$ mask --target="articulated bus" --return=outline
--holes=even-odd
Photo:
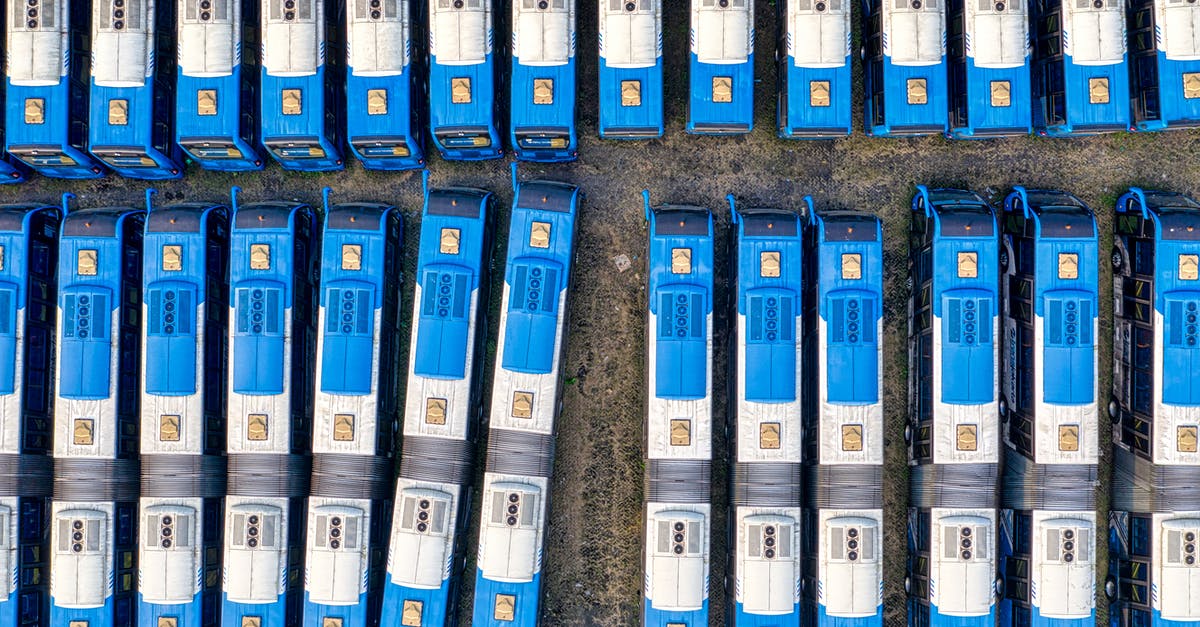
[[[1054,136],[1086,135],[1127,130],[1130,126],[1129,72],[1126,53],[1124,4],[1119,0],[1032,0],[1029,6],[1034,48],[1032,71],[1033,125],[1039,134]]]
[[[138,615],[142,627],[157,627],[166,618],[175,627],[205,627],[218,625],[220,605],[220,555],[223,499],[225,491],[225,389],[227,294],[224,285],[228,272],[229,210],[221,204],[193,202],[153,208],[149,189],[144,237],[143,276],[141,402],[140,408],[141,496],[139,504]]]
[[[1137,130],[1149,131],[1200,126],[1200,39],[1195,32],[1200,16],[1200,6],[1189,0],[1130,0],[1126,4],[1128,31],[1130,86],[1133,126]]]
[[[1000,339],[998,296],[998,230],[992,207],[974,192],[954,189],[930,189],[920,184],[913,200],[909,236],[911,291],[909,302],[909,423],[906,430],[910,472],[910,506],[908,512],[906,585],[909,626],[918,627],[950,623],[962,626],[994,627],[996,623],[996,544],[1000,431],[998,373]]]
[[[648,388],[645,528],[643,532],[644,585],[643,624],[648,627],[701,627],[709,622],[710,547],[712,530],[711,494],[712,376],[714,239],[712,214],[705,208],[683,205],[651,207],[649,192],[643,191],[643,204],[650,231],[648,258],[647,367]]]
[[[50,536],[50,607],[48,624],[131,627],[137,623],[138,396],[140,368],[140,313],[142,305],[142,251],[144,212],[126,206],[67,211],[69,195],[64,198],[58,269],[57,374],[54,405],[54,480]]]
[[[4,119],[6,148],[9,154],[43,175],[61,178],[83,179],[100,177],[105,173],[98,161],[87,151],[88,130],[89,13],[83,3],[72,12],[70,0],[25,0],[8,3],[5,76],[7,106]]]
[[[511,144],[518,159],[527,161],[562,162],[575,160],[577,153],[575,122],[575,14],[576,0],[521,0],[512,2],[512,53],[510,79],[509,123]]]
[[[499,108],[497,94],[502,90],[502,82],[498,76],[497,49],[494,28],[493,0],[432,0],[429,4],[429,114],[432,139],[444,158],[451,160],[481,160],[499,158],[504,154],[497,117]]]
[[[1197,323],[1200,307],[1200,203],[1182,194],[1131,188],[1117,200],[1112,262],[1114,281],[1113,389],[1108,411],[1113,419],[1114,465],[1109,540],[1109,572],[1105,586],[1112,627],[1176,627],[1200,625],[1200,541],[1200,494],[1194,488],[1200,457],[1197,447],[1197,425],[1200,421],[1200,382],[1192,375],[1198,354]]]
[[[489,425],[486,464],[483,483],[472,623],[477,626],[508,627],[515,625],[533,627],[540,623],[542,572],[554,454],[555,421],[561,405],[560,364],[566,348],[566,327],[576,231],[575,222],[581,197],[578,186],[543,180],[519,182],[513,165],[514,197],[500,316]]]
[[[1058,191],[1016,189],[1005,199],[999,255],[1003,336],[1001,352],[1001,417],[1005,447],[998,554],[1003,590],[999,611],[1001,626],[1052,624],[1064,627],[1083,627],[1095,624],[1096,498],[1098,447],[1097,357],[1098,309],[1098,239],[1093,212],[1074,195]]]
[[[777,5],[778,34],[778,81],[777,130],[781,138],[836,138],[850,134],[852,111],[851,42],[851,0],[780,0]]]
[[[175,140],[187,156],[206,169],[218,171],[253,171],[263,168],[263,160],[258,142],[258,3],[235,0],[177,0],[176,38],[178,49],[178,65],[175,94]]]
[[[176,112],[173,91],[176,57],[175,33],[170,27],[175,18],[175,3],[170,1],[97,0],[92,4],[91,49],[90,118],[87,126],[89,149],[93,156],[121,176],[139,179],[174,179],[182,176],[182,152],[176,144],[173,126]]]
[[[50,496],[52,491],[53,383],[53,357],[57,284],[56,274],[61,212],[58,207],[32,204],[0,206],[0,250],[4,256],[0,268],[0,583],[0,623],[16,626],[44,625],[49,615]]]
[[[346,69],[347,137],[348,147],[367,169],[388,170],[414,169],[424,166],[425,150],[421,97],[424,84],[425,62],[421,42],[424,35],[424,2],[409,0],[353,0],[346,5],[347,65]]]
[[[730,473],[730,564],[727,587],[729,623],[738,627],[799,624],[801,567],[800,553],[802,421],[800,388],[801,364],[798,354],[803,327],[801,319],[803,235],[800,215],[767,207],[738,210],[730,196],[731,213],[734,221],[735,298],[731,308],[736,330],[729,339],[734,393],[729,403],[736,454]]]
[[[1032,129],[1029,13],[1025,2],[1002,0],[949,0],[947,9],[948,49],[949,133],[951,137],[959,139],[1028,135]]]
[[[260,202],[239,206],[234,187],[229,270],[229,362],[227,424],[228,482],[224,520],[221,623],[225,624],[298,625],[301,621],[304,587],[302,566],[306,526],[305,499],[308,495],[316,352],[316,281],[319,271],[319,241],[312,208],[300,202]]]
[[[483,407],[479,386],[485,361],[493,197],[490,192],[465,188],[429,189],[427,174],[414,293],[400,472],[396,484],[380,625],[412,625],[416,627],[448,627],[455,624],[459,584],[466,556],[465,545],[470,514],[476,435]]]
[[[396,207],[372,203],[347,203],[330,206],[326,187],[318,317],[317,369],[313,431],[313,470],[308,504],[304,585],[305,599],[303,626],[320,627],[338,623],[343,627],[371,627],[379,624],[393,479],[393,442],[398,410],[398,373],[396,368],[401,336],[399,308],[402,267],[402,215]]]
[[[722,135],[748,133],[753,129],[754,69],[754,44],[755,32],[753,0],[691,0],[689,91],[687,133]]]
[[[949,97],[948,75],[946,61],[946,0],[863,0],[862,29],[864,44],[864,119],[867,134],[878,136],[909,136],[946,133],[948,127]]]
[[[808,211],[805,232],[802,368],[807,373],[802,394],[804,423],[804,493],[800,553],[803,564],[802,617],[805,624],[821,627],[883,627],[882,510],[883,416],[882,399],[883,265],[881,220],[865,212],[839,210],[816,213],[811,198],[805,197]]]
[[[661,137],[664,131],[661,0],[599,0],[599,135],[606,139],[647,139]]]
[[[335,10],[330,21],[329,14],[332,4],[331,0],[260,0],[261,48],[259,128],[262,144],[285,169],[305,171],[334,171],[343,169],[342,145],[345,113],[343,66],[346,61],[339,53],[342,43],[341,14]]]

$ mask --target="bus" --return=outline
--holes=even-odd
[[[512,3],[512,47],[509,112],[510,141],[517,158],[526,161],[555,162],[573,161],[578,155],[575,128],[575,0],[522,0]]]
[[[258,141],[258,3],[233,0],[177,0],[176,40],[178,48],[178,65],[175,95],[175,140],[187,157],[207,170],[235,172],[261,170],[264,164]]]
[[[239,205],[237,187],[232,190],[232,222],[230,241],[228,353],[230,364],[227,391],[226,445],[228,465],[222,561],[221,624],[299,625],[304,601],[302,565],[306,527],[305,499],[308,495],[316,354],[316,281],[319,271],[319,237],[312,207],[300,202],[270,201]]]
[[[1120,0],[1102,0],[1090,2],[1055,0],[1033,0],[1029,6],[1034,50],[1031,68],[1034,128],[1040,134],[1051,136],[1089,135],[1130,129],[1129,72],[1126,51],[1124,6]]]
[[[948,129],[949,97],[948,72],[946,64],[946,0],[863,0],[862,18],[864,94],[864,121],[867,135],[880,136],[914,136],[946,133]]]
[[[304,171],[336,171],[343,169],[342,144],[345,114],[343,66],[345,60],[337,53],[343,44],[340,12],[331,10],[331,0],[260,0],[261,45],[259,132],[262,144],[284,169]]]
[[[816,211],[811,197],[805,197],[806,206],[803,313],[802,368],[806,374],[802,396],[804,423],[804,505],[801,524],[802,588],[802,620],[818,627],[883,627],[882,535],[883,531],[882,490],[883,436],[882,381],[883,286],[882,223],[874,214],[844,210]]]
[[[712,376],[714,239],[712,215],[708,209],[696,206],[667,204],[652,208],[648,191],[643,191],[644,210],[650,233],[648,257],[647,366],[648,391],[645,526],[643,530],[643,625],[650,627],[700,627],[709,623],[710,546],[712,530],[710,470],[712,455]]]
[[[599,0],[599,110],[598,127],[600,136],[605,139],[649,139],[661,137],[664,131],[662,43],[662,0]]]
[[[368,170],[403,170],[419,168],[424,165],[425,151],[421,97],[424,86],[425,63],[420,44],[424,35],[424,3],[410,0],[352,0],[346,8],[346,59],[347,140],[350,150]]]
[[[777,4],[778,36],[778,93],[776,119],[778,136],[787,139],[818,139],[842,137],[852,133],[851,1],[847,0],[780,0]]]
[[[225,491],[225,389],[227,294],[224,285],[228,273],[229,211],[223,204],[192,201],[155,208],[152,203],[153,190],[147,190],[143,264],[142,355],[140,419],[141,487],[139,503],[138,600],[139,625],[154,627],[171,618],[175,627],[206,627],[218,624],[220,604],[220,560],[222,502]]]
[[[801,557],[800,553],[802,421],[800,388],[801,364],[798,354],[803,327],[801,318],[803,237],[801,217],[792,212],[769,208],[738,209],[732,196],[728,197],[734,223],[735,297],[730,313],[737,326],[729,339],[734,394],[729,400],[730,424],[735,454],[730,473],[730,548],[728,623],[736,626],[799,625],[800,613]]]
[[[59,178],[86,179],[104,176],[104,168],[87,150],[88,133],[89,13],[82,4],[73,12],[69,0],[26,0],[22,3],[10,2],[7,23],[5,82],[7,105],[5,115],[5,141],[8,154],[42,175]]]
[[[487,455],[483,481],[472,624],[479,626],[508,627],[515,625],[533,627],[540,623],[540,594],[554,452],[555,421],[561,406],[561,364],[566,345],[566,333],[580,189],[573,185],[547,180],[519,181],[515,163],[512,172],[514,198],[510,226],[488,428]]]
[[[992,206],[972,191],[919,186],[913,199],[909,233],[909,274],[912,287],[908,304],[909,404],[906,440],[909,451],[910,505],[908,510],[906,586],[909,626],[920,627],[949,622],[964,626],[993,627],[996,623],[996,544],[1000,431],[998,376],[1000,337],[998,297],[998,230]]]
[[[1028,135],[1032,130],[1029,11],[1025,2],[950,0],[947,7],[948,49],[949,134],[951,138],[964,139]]]
[[[1005,447],[998,552],[1003,592],[998,613],[1001,625],[1023,625],[1039,619],[1063,626],[1095,625],[1096,497],[1098,446],[1097,351],[1098,315],[1098,237],[1093,213],[1082,201],[1067,192],[1016,187],[1004,200],[999,258],[1002,325],[1000,416]]]
[[[53,499],[50,514],[50,604],[48,625],[80,624],[130,627],[137,622],[138,395],[140,368],[140,314],[142,307],[142,273],[143,211],[125,206],[70,210],[65,195],[58,261],[57,332],[53,449],[54,461]]]
[[[496,58],[498,52],[494,29],[493,0],[437,0],[429,3],[429,113],[432,138],[443,158],[450,160],[480,160],[500,158],[504,154],[498,123],[499,100],[495,97],[502,89]]]
[[[748,133],[753,129],[754,97],[754,47],[755,29],[753,0],[691,0],[689,90],[687,132],[696,134],[723,135]]]
[[[429,189],[426,175],[411,323],[410,357],[407,371],[400,473],[396,483],[380,624],[449,627],[456,624],[459,585],[466,556],[465,546],[470,515],[476,436],[482,412],[481,383],[487,339],[491,254],[491,223],[495,208],[491,192],[467,188]]]
[[[1129,53],[1130,99],[1132,106],[1133,129],[1144,131],[1190,128],[1200,125],[1200,39],[1193,34],[1193,25],[1199,18],[1200,6],[1186,0],[1130,0],[1126,4]]]
[[[1200,387],[1190,375],[1197,344],[1196,325],[1200,296],[1196,286],[1200,278],[1200,203],[1184,194],[1132,188],[1120,196],[1116,205],[1112,265],[1114,277],[1113,384],[1108,411],[1114,423],[1114,464],[1109,541],[1109,567],[1105,585],[1112,627],[1191,625],[1200,623],[1200,581],[1197,577],[1197,539],[1200,535],[1200,497],[1194,488],[1197,462],[1197,424],[1200,420]]]
[[[320,627],[339,622],[344,627],[372,627],[379,624],[393,477],[393,441],[399,408],[397,360],[400,346],[400,283],[402,276],[402,215],[395,206],[358,202],[329,205],[329,188],[325,188],[317,335],[315,414],[313,426],[313,465],[308,503],[304,586],[305,598],[303,626]]]
[[[53,348],[55,344],[58,240],[62,213],[58,207],[36,204],[0,206],[0,247],[4,258],[0,265],[0,476],[0,577],[10,584],[0,588],[0,623],[17,626],[45,624],[49,614],[50,498],[52,491],[53,384]]]
[[[176,179],[182,176],[182,153],[175,142],[174,130],[175,106],[173,93],[176,57],[175,33],[169,28],[175,18],[175,4],[169,1],[151,2],[128,2],[124,0],[97,0],[92,5],[91,42],[91,75],[89,100],[88,147],[93,156],[122,177],[140,179]]]

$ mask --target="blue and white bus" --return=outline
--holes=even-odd
[[[947,7],[948,47],[949,135],[954,138],[963,139],[1027,135],[1032,131],[1029,10],[1025,2],[1009,2],[1005,0],[950,0]]]
[[[906,585],[909,626],[948,625],[992,627],[996,624],[996,545],[1000,435],[998,373],[1000,339],[998,291],[998,229],[992,207],[974,192],[955,189],[930,189],[920,184],[913,200],[909,234],[909,420],[905,434],[909,450],[910,506],[908,512]]]
[[[749,133],[753,128],[754,98],[754,47],[755,29],[753,0],[691,0],[690,29],[690,51],[688,116],[686,129],[688,133],[721,135]]]
[[[736,298],[732,308],[737,327],[729,341],[736,395],[729,400],[735,456],[730,471],[730,559],[728,623],[737,627],[800,624],[801,554],[801,477],[802,435],[800,342],[803,331],[801,311],[803,239],[801,218],[796,213],[767,208],[738,209],[730,196],[735,235]]]
[[[93,156],[121,176],[140,179],[174,179],[182,176],[182,153],[175,142],[174,129],[175,109],[172,88],[175,73],[174,32],[170,27],[175,17],[175,3],[168,1],[98,0],[92,4],[90,108],[88,131],[88,147]]]
[[[259,202],[239,206],[234,187],[230,249],[228,330],[229,364],[226,448],[228,467],[224,520],[221,624],[299,625],[304,601],[303,567],[306,529],[305,498],[308,494],[316,353],[316,281],[319,271],[319,241],[312,208],[301,202]]]
[[[425,627],[449,627],[456,624],[459,585],[466,556],[465,546],[470,513],[476,436],[483,404],[479,387],[485,361],[492,217],[495,199],[489,191],[464,188],[428,189],[427,176],[418,254],[403,429],[403,449],[395,493],[380,624]]]
[[[80,624],[125,627],[137,623],[138,397],[140,366],[140,314],[142,306],[142,248],[144,215],[140,209],[113,207],[67,211],[68,197],[64,197],[64,217],[59,249],[56,365],[57,371],[54,405],[54,483],[50,522],[50,605],[48,625]]]
[[[7,106],[5,114],[5,140],[8,153],[43,175],[61,178],[83,179],[100,177],[105,173],[98,161],[87,151],[88,105],[89,38],[82,35],[89,31],[90,14],[81,6],[73,12],[69,0],[26,0],[22,3],[8,3],[5,75]]]
[[[379,624],[394,471],[393,442],[399,406],[396,370],[401,328],[399,310],[402,269],[402,217],[399,209],[385,204],[347,203],[330,206],[326,187],[319,304],[312,480],[308,503],[304,586],[305,600],[303,626],[324,627],[333,623],[348,627],[372,627]]]
[[[575,124],[575,0],[522,0],[512,2],[512,53],[510,79],[509,123],[511,144],[518,160],[556,162],[573,161],[577,155]]]
[[[1126,49],[1124,4],[1119,0],[1072,1],[1068,0],[1033,0],[1029,6],[1034,42],[1032,70],[1033,124],[1038,133],[1050,136],[1086,135],[1127,130],[1130,126],[1129,72]]]
[[[152,207],[152,189],[147,195],[142,274],[144,282],[140,422],[140,476],[138,576],[138,618],[143,627],[157,627],[166,618],[175,627],[204,627],[218,624],[220,604],[220,561],[222,502],[225,491],[225,385],[227,294],[224,285],[228,273],[229,211],[224,205],[198,202]]]
[[[851,2],[847,0],[781,0],[776,4],[779,23],[777,130],[780,137],[810,139],[843,137],[851,132],[852,105],[851,26]]]
[[[496,57],[497,52],[494,29],[493,0],[434,0],[429,3],[429,113],[432,138],[443,158],[453,160],[481,160],[499,158],[504,154],[498,122],[499,101],[496,96],[502,88]]]
[[[366,169],[401,170],[423,167],[425,158],[424,130],[421,113],[425,63],[423,54],[419,53],[423,23],[423,3],[410,0],[352,0],[346,7],[347,66],[346,71],[347,139],[350,149]]]
[[[1200,38],[1194,33],[1195,25],[1200,18],[1200,6],[1188,0],[1130,0],[1126,5],[1128,30],[1129,62],[1133,128],[1148,131],[1195,127],[1200,125]]]
[[[1095,624],[1096,500],[1098,437],[1097,359],[1099,255],[1098,235],[1092,211],[1074,195],[1058,191],[1016,189],[1005,198],[999,259],[1003,329],[1000,412],[1005,446],[998,557],[1004,590],[999,609],[1000,624],[1048,624],[1076,627]]]
[[[946,62],[946,0],[863,0],[862,18],[865,128],[868,135],[883,136],[909,136],[946,133],[948,127],[949,99],[948,72]]]
[[[697,206],[667,204],[652,208],[648,191],[643,191],[644,209],[650,232],[648,259],[647,366],[648,392],[645,526],[643,532],[643,625],[650,627],[701,627],[709,623],[710,558],[712,529],[710,470],[713,423],[712,377],[714,237],[711,211]]]
[[[187,156],[206,169],[218,171],[253,171],[263,168],[263,160],[258,142],[258,73],[257,64],[258,3],[235,0],[177,0],[176,40],[178,61],[175,89],[175,140]]]
[[[509,235],[489,420],[486,465],[483,481],[472,625],[494,627],[535,626],[540,623],[540,601],[554,453],[555,421],[561,406],[561,364],[566,345],[566,326],[576,230],[575,223],[581,197],[579,187],[565,183],[540,180],[520,182],[513,166],[514,199]]]
[[[331,3],[327,0],[256,0],[261,2],[260,25],[261,49],[259,127],[261,143],[284,169],[306,171],[335,171],[343,168],[342,145],[345,112],[343,66],[345,60],[338,52],[342,43],[341,14],[335,10],[330,17]]]
[[[606,139],[647,139],[661,137],[664,131],[661,0],[599,0],[599,135]]]
[[[57,283],[56,275],[61,213],[58,207],[29,204],[0,206],[0,247],[4,258],[0,266],[0,478],[0,609],[0,623],[11,625],[42,625],[49,617],[50,499],[52,488],[52,452],[53,356]]]
[[[821,627],[883,627],[882,508],[883,420],[882,393],[883,274],[882,225],[877,217],[867,213],[841,210],[816,212],[811,198],[805,197],[809,216],[805,227],[803,371],[807,373],[802,394],[805,421],[804,456],[805,489],[800,552],[803,557],[802,610],[804,623]]]
[[[1114,422],[1114,466],[1109,531],[1109,572],[1105,586],[1112,627],[1195,627],[1200,624],[1200,580],[1197,547],[1200,536],[1200,496],[1195,489],[1196,470],[1200,457],[1197,447],[1197,424],[1200,420],[1200,385],[1192,375],[1197,348],[1197,319],[1200,314],[1200,203],[1182,194],[1133,188],[1117,199],[1112,260],[1114,282],[1113,389],[1108,411]]]

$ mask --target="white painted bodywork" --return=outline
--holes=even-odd
[[[538,0],[513,0],[512,5],[512,46],[514,61],[530,66],[553,66],[566,64],[574,54],[575,32],[575,0],[545,0],[549,6],[544,10],[537,7]]]
[[[920,8],[913,8],[913,0],[885,0],[882,5],[884,55],[890,58],[893,64],[903,66],[926,66],[941,63],[946,53],[946,21],[944,0],[924,0],[919,3]]]
[[[801,578],[800,507],[778,509],[738,507],[736,511],[737,555],[736,574],[736,598],[745,612],[760,615],[792,615],[799,600]],[[768,559],[760,544],[765,526],[773,526],[776,531],[776,556]]]
[[[182,75],[198,77],[210,77],[229,76],[241,61],[241,2],[237,0],[212,0],[211,19],[205,22],[192,15],[189,7],[198,6],[200,0],[177,0],[177,21],[176,32],[179,69]]]
[[[16,308],[13,330],[15,346],[13,368],[14,385],[12,393],[0,396],[0,454],[16,455],[22,453],[23,395],[23,388],[25,360],[26,320],[26,307]]]
[[[104,399],[90,400],[69,399],[61,396],[61,371],[56,374],[56,393],[54,403],[54,457],[88,458],[95,459],[115,459],[117,449],[117,393],[120,352],[118,345],[120,317],[119,301],[111,291],[99,284],[86,286],[89,294],[108,293],[107,302],[112,304],[109,319],[108,337],[112,343],[110,354],[108,393]],[[75,418],[91,419],[93,428],[93,444],[75,444],[74,435]],[[57,341],[55,349],[55,363],[62,364],[62,341]],[[63,329],[63,309],[56,306],[57,329]],[[72,286],[68,277],[60,277],[60,292]]]
[[[841,464],[881,465],[883,461],[883,429],[882,402],[857,405],[831,403],[828,399],[828,370],[826,348],[829,334],[827,321],[818,317],[818,334],[820,345],[817,362],[817,372],[809,375],[818,377],[820,429],[819,463],[826,465]],[[843,451],[841,444],[842,425],[862,424],[862,451]],[[876,338],[880,338],[876,345],[877,357],[880,363],[877,398],[883,399],[882,383],[885,377],[882,356],[883,323],[881,317],[876,324]]]
[[[694,611],[702,608],[709,592],[709,553],[711,518],[709,504],[678,505],[678,504],[647,503],[645,536],[647,544],[645,549],[646,563],[644,590],[646,602],[656,609],[664,611]],[[682,554],[673,553],[673,537],[664,537],[662,525],[666,525],[667,534],[674,534],[677,522],[684,525],[685,547]]]
[[[1154,326],[1153,380],[1154,424],[1151,431],[1154,435],[1151,445],[1151,455],[1154,464],[1200,466],[1200,452],[1190,452],[1180,451],[1177,438],[1178,428],[1186,426],[1194,426],[1200,423],[1200,407],[1167,404],[1163,400],[1163,382],[1164,346],[1167,340],[1164,336],[1165,323],[1163,315],[1157,308],[1153,308]]]
[[[1126,52],[1126,27],[1124,4],[1118,0],[1105,0],[1103,8],[1097,9],[1089,2],[1086,7],[1080,7],[1074,2],[1063,2],[1062,7],[1064,54],[1071,57],[1073,63],[1080,65],[1110,65],[1123,62]]]
[[[206,302],[197,304],[193,314],[194,334],[196,345],[194,370],[197,376],[195,392],[188,395],[158,395],[147,392],[144,385],[147,370],[169,368],[171,364],[150,362],[147,358],[147,324],[141,324],[140,362],[141,366],[140,407],[140,455],[177,454],[201,455],[204,451],[204,433],[203,376],[217,374],[207,372],[204,362],[205,330]],[[177,441],[163,441],[159,440],[161,415],[174,415],[179,417],[179,435]],[[149,320],[149,306],[144,299],[141,307],[142,321]],[[146,286],[147,290],[154,287],[157,283]]]
[[[1031,579],[1031,604],[1039,608],[1040,615],[1049,619],[1090,618],[1095,607],[1095,568],[1096,532],[1095,513],[1089,511],[1057,512],[1036,509],[1032,514],[1031,536],[1032,540]],[[1065,533],[1068,529],[1074,533],[1074,559],[1069,562],[1063,559],[1063,542],[1067,540]],[[1056,539],[1059,545],[1051,546]]]
[[[115,538],[112,532],[115,506],[110,503],[57,502],[52,503],[50,582],[50,591],[54,606],[71,609],[82,609],[102,607],[105,601],[113,592],[113,554],[115,550]],[[80,543],[82,550],[78,552],[72,551],[72,524],[81,520],[83,537]]]
[[[986,616],[995,602],[996,558],[996,511],[989,509],[963,509],[933,508],[930,512],[930,603],[938,608],[938,613],[958,617]],[[962,546],[964,539],[971,543],[966,548]],[[964,551],[969,552],[970,558],[964,558]]]
[[[988,68],[1010,68],[1023,66],[1031,52],[1030,45],[1029,18],[1025,3],[994,0],[969,0],[964,3],[964,20],[972,26],[966,38],[968,57],[974,58],[975,67]]]
[[[270,76],[312,76],[324,62],[325,44],[324,21],[324,2],[320,0],[296,0],[295,19],[290,21],[282,19],[281,0],[261,0],[260,19],[263,25],[262,40],[262,66]]]
[[[808,0],[804,2],[787,2],[787,52],[796,67],[819,68],[842,67],[849,62],[852,32],[850,3],[846,0]],[[823,2],[825,10],[818,10],[817,5]]]
[[[1159,50],[1164,52],[1168,60],[1177,61],[1189,61],[1200,60],[1200,6],[1181,0],[1155,0],[1156,23],[1156,37]]]
[[[203,502],[201,498],[157,499],[142,498],[140,502],[139,517],[138,590],[144,602],[165,605],[189,604],[200,591],[203,579],[203,549],[202,542]],[[171,535],[164,537],[162,531],[168,527]],[[170,540],[170,546],[163,546],[163,539]],[[170,518],[170,525],[165,525],[165,518]]]
[[[876,615],[882,608],[882,510],[843,510],[821,509],[818,515],[818,566],[821,576],[818,582],[817,600],[829,616],[841,618],[858,618]],[[845,545],[850,529],[857,529],[860,546],[858,559],[850,561]],[[838,530],[841,530],[842,546],[837,546]]]
[[[6,61],[5,71],[12,84],[24,86],[45,86],[58,84],[67,73],[69,65],[69,48],[70,0],[43,0],[38,4],[42,15],[35,30],[28,28],[25,16],[25,3],[8,2],[10,11],[7,22]],[[47,20],[46,15],[52,15],[53,19]]]
[[[337,394],[324,391],[321,387],[321,362],[325,349],[325,333],[317,333],[317,371],[315,379],[315,412],[313,426],[312,450],[314,454],[338,454],[372,456],[376,454],[378,431],[378,403],[381,359],[379,333],[388,331],[383,325],[382,308],[376,308],[372,311],[372,327],[374,331],[369,392],[365,394]],[[352,440],[335,440],[335,415],[346,414],[353,416]],[[326,329],[327,306],[320,306],[317,329]],[[371,289],[372,300],[381,298],[374,288],[363,285],[356,285],[358,290]],[[321,289],[329,289],[323,285]]]
[[[754,51],[754,21],[753,2],[749,0],[728,0],[728,6],[723,8],[718,5],[721,0],[691,0],[691,50],[701,63],[720,64],[733,64],[744,63]]]
[[[2,497],[0,501],[0,600],[11,601],[10,595],[15,591],[18,579],[18,547],[17,520],[13,513],[19,511],[18,497]]]
[[[252,604],[275,603],[286,588],[288,533],[288,499],[230,496],[226,497],[224,552],[222,564],[223,572],[223,590],[227,599],[232,602]],[[251,516],[257,516],[259,521],[258,546],[250,548],[249,521]]]
[[[394,5],[394,16],[385,8],[379,19],[371,19],[368,10],[370,0],[350,0],[347,12],[347,37],[348,69],[354,76],[397,76],[402,74],[410,62],[411,46],[410,0],[387,0],[389,7]]]
[[[401,478],[398,485],[392,524],[387,570],[389,581],[400,586],[431,590],[440,588],[444,580],[449,577],[452,561],[458,511],[458,487],[440,484],[424,484]],[[423,531],[417,528],[420,521],[416,518],[422,499],[430,502],[428,527]]]
[[[130,22],[131,15],[123,29],[113,29],[113,18],[107,5],[112,0],[103,0],[93,3],[91,55],[92,60],[91,77],[95,85],[107,87],[140,87],[154,72],[155,0],[147,0],[131,3],[129,10],[135,12],[140,11],[140,19],[135,23]]]
[[[492,4],[490,0],[463,0],[464,6],[459,9],[453,8],[451,0],[434,0],[429,3],[430,39],[430,55],[439,65],[474,65],[483,63],[492,51],[493,39],[493,27]]]
[[[617,68],[638,68],[655,66],[662,53],[662,29],[661,4],[659,0],[599,0],[600,7],[599,32],[599,55],[602,63],[608,67]],[[625,11],[626,2],[634,2],[635,11]]]
[[[1187,533],[1195,534],[1200,539],[1200,512],[1180,512],[1173,514],[1153,514],[1153,564],[1156,571],[1151,576],[1151,582],[1162,582],[1160,590],[1152,588],[1151,595],[1152,607],[1161,613],[1162,620],[1187,622],[1200,620],[1200,567],[1195,564],[1189,566],[1184,562]],[[1195,560],[1200,564],[1200,549]]]
[[[970,463],[998,463],[1000,440],[999,395],[999,368],[994,369],[992,380],[992,402],[977,404],[967,404],[947,403],[943,401],[943,322],[941,316],[933,316],[932,321],[933,358],[932,396],[933,428],[932,450],[933,456],[932,463],[939,464]],[[957,428],[961,425],[976,425],[976,449],[972,451],[959,451],[957,441]],[[995,316],[992,321],[993,332],[992,336],[993,364],[1000,364],[1000,349],[1002,341],[999,331],[999,316]]]
[[[481,528],[477,564],[485,580],[520,583],[530,582],[541,569],[549,483],[546,479],[486,473],[482,494]],[[512,494],[519,495],[515,525],[508,525],[508,510],[496,506],[508,507]]]
[[[304,585],[309,600],[317,604],[337,606],[357,605],[367,590],[370,528],[373,522],[370,518],[371,501],[366,499],[342,499],[319,497],[309,497]],[[342,524],[334,525],[335,518]],[[334,541],[342,543],[335,548]]]

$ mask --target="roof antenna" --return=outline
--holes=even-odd
[[[64,216],[70,213],[69,205],[71,200],[76,198],[76,195],[70,192],[66,192],[62,194],[61,201],[61,206]]]
[[[643,199],[644,211],[645,218],[648,222],[651,218],[651,214],[650,193],[648,189],[643,189],[641,193]]]
[[[145,207],[148,214],[153,210],[153,205],[152,200],[153,196],[158,193],[156,189],[152,188],[147,188],[145,191]]]
[[[238,210],[238,196],[241,189],[239,186],[232,186],[230,190],[231,200],[232,209],[235,214]]]

